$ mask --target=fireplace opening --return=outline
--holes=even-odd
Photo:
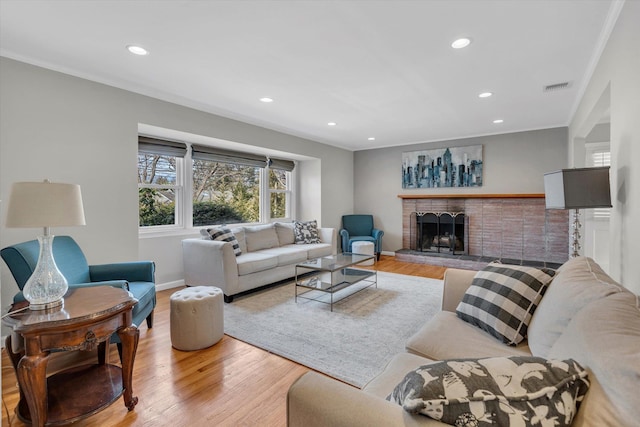
[[[413,212],[411,215],[411,249],[422,252],[432,252],[452,254],[467,254],[467,243],[465,240],[465,221],[466,217],[464,213],[434,212]]]

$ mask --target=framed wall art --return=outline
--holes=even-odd
[[[418,188],[461,187],[477,187],[482,186],[483,178],[483,145],[452,147],[420,151],[402,152],[402,189]]]

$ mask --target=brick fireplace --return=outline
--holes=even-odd
[[[402,198],[403,214],[403,249],[396,252],[396,257],[401,260],[464,268],[481,268],[493,259],[511,263],[558,266],[568,260],[569,224],[569,212],[564,210],[546,210],[544,194],[468,195],[398,195]],[[465,250],[463,255],[432,253],[416,250],[416,214],[426,212],[448,212],[463,213],[465,217]]]

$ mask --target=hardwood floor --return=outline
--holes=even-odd
[[[229,337],[225,335],[219,343],[207,349],[190,352],[177,351],[171,347],[169,323],[169,298],[176,289],[159,291],[153,329],[141,325],[140,338],[134,369],[133,391],[140,401],[133,411],[128,412],[121,398],[101,412],[74,424],[74,426],[173,426],[286,426],[286,394],[289,387],[298,377],[310,369],[301,365]],[[25,426],[13,413],[19,399],[16,377],[6,352],[2,351],[2,391],[3,405],[2,426]],[[389,256],[382,256],[374,268],[382,271],[442,279],[446,268],[419,264],[402,263]],[[118,360],[116,347],[112,345],[110,360]]]

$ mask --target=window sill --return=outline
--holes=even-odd
[[[184,228],[174,228],[176,229],[148,230],[139,230],[139,239],[148,239],[153,238],[172,237],[179,236],[192,237],[199,236],[199,228],[192,228],[188,229]]]

